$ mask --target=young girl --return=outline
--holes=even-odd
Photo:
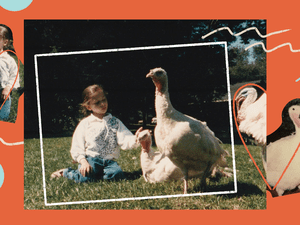
[[[19,75],[17,77],[18,67],[14,59],[10,56],[6,50],[13,50],[12,41],[13,43],[13,38],[11,29],[5,25],[0,24],[0,107],[2,106],[0,113],[0,120],[6,120],[10,113],[11,104],[11,100],[10,96],[8,96],[12,87],[16,89],[16,88],[20,87],[19,80]],[[6,103],[3,104],[4,100]]]
[[[100,85],[92,85],[83,90],[83,96],[82,111],[86,116],[78,125],[73,135],[71,150],[71,155],[74,160],[79,163],[78,169],[74,170],[70,168],[58,170],[51,175],[52,178],[62,176],[77,182],[95,181],[101,179],[109,180],[113,179],[117,180],[125,178],[123,172],[115,160],[119,157],[120,151],[119,147],[124,150],[138,147],[137,136],[142,129],[141,127],[134,136],[125,126],[121,121],[107,112],[108,107],[107,94]]]

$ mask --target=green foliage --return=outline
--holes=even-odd
[[[78,121],[78,106],[81,102],[81,92],[87,86],[96,83],[102,83],[110,94],[109,108],[113,114],[127,124],[141,120],[147,114],[154,114],[154,90],[152,82],[145,79],[146,72],[155,67],[163,67],[169,73],[170,91],[173,106],[178,110],[189,108],[190,105],[199,106],[194,108],[193,116],[198,118],[197,112],[201,112],[203,103],[211,102],[217,100],[227,92],[224,46],[220,45],[214,46],[122,52],[99,54],[88,54],[68,56],[42,57],[38,59],[39,84],[41,97],[41,105],[43,121],[43,132],[49,136],[58,134],[67,135],[74,129]],[[153,20],[149,21],[121,20],[102,21],[92,20],[69,21],[45,20],[27,20],[25,24],[26,77],[25,112],[25,135],[32,133],[38,135],[38,125],[35,99],[36,95],[35,91],[36,87],[33,55],[41,53],[50,53],[151,46],[223,41],[228,41],[228,46],[237,39],[226,30],[217,32],[202,40],[202,36],[218,28],[227,26],[235,33],[239,32],[248,27],[256,26],[262,34],[266,31],[266,20]],[[261,72],[264,60],[257,60],[253,65],[246,62],[247,53],[237,50],[229,54],[231,83],[260,79],[265,79]],[[246,43],[250,40],[256,40],[261,39],[254,30],[242,34],[242,43]],[[142,118],[138,112],[143,112]]]
[[[252,162],[243,146],[235,145],[235,155],[237,171],[237,179],[238,193],[234,194],[187,197],[177,197],[156,199],[138,200],[117,201],[97,203],[90,203],[55,206],[45,206],[41,158],[41,152],[38,139],[25,139],[24,164],[24,209],[266,209],[266,186]],[[64,178],[54,179],[50,179],[50,174],[55,171],[62,168],[70,167],[77,168],[72,164],[69,150],[71,142],[71,138],[50,138],[48,139],[43,139],[43,143],[45,168],[45,180],[46,184],[45,188],[47,196],[47,203],[70,202],[96,200],[168,195],[173,195],[182,194],[183,190],[183,181],[176,181],[154,184],[146,183],[141,174],[139,157],[140,153],[140,148],[127,151],[122,151],[118,163],[127,175],[128,179],[123,181],[115,182],[102,181],[91,183],[84,183],[78,184]],[[207,179],[207,192],[226,191],[233,190],[233,185],[234,179],[222,177],[221,179]],[[189,193],[198,193],[199,189],[200,179],[189,179]],[[250,146],[253,156],[261,167],[260,148],[258,147]],[[222,145],[227,151],[231,152],[231,145]],[[231,157],[227,160],[232,167]]]
[[[254,47],[253,54],[252,56],[254,60],[255,61],[250,63],[248,58],[249,56],[249,51],[245,51],[241,46],[236,46],[238,47],[231,47],[229,50],[229,72],[230,76],[231,84],[236,84],[234,83],[242,82],[258,80],[266,81],[266,53],[260,48],[262,47]]]
[[[255,68],[258,70],[262,77],[266,77],[266,53],[260,46],[257,46],[253,47],[253,56],[255,60],[254,65],[255,63]],[[265,43],[264,43],[265,45],[267,44]]]

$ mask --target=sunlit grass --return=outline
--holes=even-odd
[[[27,209],[266,209],[266,188],[265,183],[256,169],[244,147],[239,145],[235,146],[235,155],[237,171],[238,193],[234,194],[163,198],[157,199],[119,201],[52,206],[45,206],[40,143],[38,139],[25,139],[24,167],[24,208]],[[43,149],[44,156],[46,192],[47,203],[61,203],[96,200],[105,200],[152,196],[163,196],[178,195],[183,193],[183,181],[176,181],[154,184],[146,183],[143,178],[140,166],[140,148],[127,151],[121,151],[121,156],[118,161],[119,164],[127,176],[127,180],[119,181],[100,181],[92,183],[84,183],[78,184],[64,178],[54,179],[50,179],[51,173],[59,169],[69,167],[75,168],[78,166],[73,164],[69,151],[71,144],[71,138],[55,138],[43,139]],[[234,177],[228,178],[223,177],[218,180],[207,179],[207,188],[206,192],[230,191],[234,190]],[[195,193],[199,192],[200,179],[194,178],[189,181],[189,194]],[[255,146],[250,146],[249,148],[260,167],[261,165],[260,148]],[[225,144],[224,143],[223,147],[231,153],[231,145]],[[233,162],[229,156],[228,161],[231,167]]]

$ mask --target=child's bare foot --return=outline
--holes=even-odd
[[[63,176],[63,171],[66,169],[61,169],[57,171],[56,171],[51,174],[51,178],[58,178]]]

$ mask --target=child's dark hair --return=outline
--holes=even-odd
[[[4,50],[10,50],[15,51],[13,45],[13,35],[11,29],[7,26],[3,24],[0,24],[0,35],[4,40],[8,40],[8,41],[7,45],[4,46]]]
[[[108,94],[104,89],[102,85],[96,84],[93,85],[91,85],[84,89],[83,94],[82,92],[82,97],[83,101],[80,106],[81,106],[80,112],[85,116],[87,116],[91,114],[91,111],[86,108],[88,107],[85,107],[89,104],[92,94],[93,94],[98,91],[103,91],[104,94],[107,99]]]

